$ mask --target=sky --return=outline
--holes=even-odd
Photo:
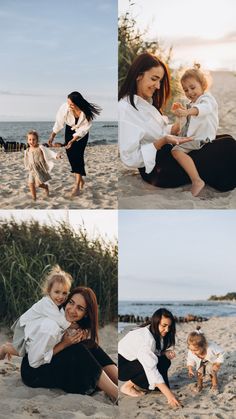
[[[27,221],[33,219],[45,224],[56,224],[61,221],[69,222],[69,223],[76,232],[82,226],[84,226],[90,238],[102,237],[104,241],[108,242],[112,241],[113,242],[117,240],[118,232],[117,211],[109,210],[33,210],[0,210],[0,219],[9,219],[12,217],[18,222]]]
[[[118,219],[119,225],[119,300],[191,300],[206,299],[213,295],[224,295],[228,292],[236,292],[235,281],[236,265],[235,248],[236,226],[236,211],[227,211],[209,210],[191,211],[183,210],[179,211],[171,210],[163,211],[159,210],[131,211],[120,210]]]
[[[145,36],[147,40],[158,40],[163,47],[167,50],[173,45],[173,54],[172,67],[178,67],[181,65],[185,67],[192,66],[194,62],[200,62],[202,68],[209,70],[217,70],[221,69],[233,71],[236,71],[236,29],[235,24],[236,8],[236,4],[235,0],[180,0],[182,1],[170,0],[161,1],[153,0],[133,0],[130,9],[128,0],[119,0],[119,16],[129,9],[136,21],[137,26],[142,34],[146,29],[147,31]]]
[[[0,121],[53,121],[60,105],[65,102],[68,94],[76,90],[81,92],[87,100],[96,103],[102,107],[103,111],[99,118],[101,120],[116,120],[117,86],[117,0],[111,0],[48,0],[0,0]]]

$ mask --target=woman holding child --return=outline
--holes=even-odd
[[[131,66],[119,93],[119,139],[121,160],[126,166],[138,168],[143,179],[154,186],[165,187],[175,187],[186,184],[192,181],[192,194],[196,197],[206,183],[211,186],[221,191],[233,190],[236,186],[236,141],[229,135],[216,136],[216,141],[209,137],[207,129],[198,147],[187,147],[188,143],[194,143],[195,136],[187,130],[182,136],[178,136],[180,132],[180,127],[178,123],[169,126],[166,118],[162,114],[162,109],[170,95],[170,84],[167,66],[161,60],[149,53],[143,53],[138,56]],[[186,115],[197,119],[198,113],[202,112],[199,105],[194,105],[191,111],[182,110]],[[171,153],[173,146],[179,146],[178,151]],[[198,97],[205,93],[203,87]],[[186,142],[186,147],[181,148]]]

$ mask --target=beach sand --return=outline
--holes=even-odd
[[[118,417],[118,407],[113,405],[107,396],[102,392],[97,392],[92,396],[69,394],[64,393],[62,390],[52,390],[40,388],[35,389],[26,386],[22,383],[20,375],[20,368],[21,358],[14,357],[11,362],[5,361],[0,361],[0,419],[4,419],[8,418],[15,419],[79,419],[92,418],[97,419],[114,418]],[[117,330],[113,325],[108,325],[100,331],[100,343],[104,350],[106,350],[115,362],[117,361]],[[1,330],[0,339],[1,344],[10,338]]]
[[[190,184],[182,187],[165,189],[152,186],[142,180],[137,170],[132,170],[125,168],[123,164],[119,162],[118,188],[119,206],[120,209],[236,209],[236,190],[222,193],[215,190],[207,185],[198,197],[193,197],[190,191]],[[236,140],[236,103],[235,99],[236,83],[236,75],[232,72],[219,71],[211,73],[213,81],[213,85],[211,91],[218,103],[219,107],[219,118],[220,124],[218,134],[222,134],[226,133],[232,135]]]
[[[24,152],[0,153],[1,190],[0,195],[1,209],[24,209],[28,208],[37,209],[117,209],[117,145],[101,145],[87,146],[85,153],[86,170],[85,185],[83,190],[78,196],[71,198],[70,193],[72,189],[74,180],[74,176],[70,171],[70,167],[64,147],[58,150],[63,154],[63,159],[55,160],[55,164],[51,175],[52,179],[49,184],[50,192],[50,196],[46,198],[42,189],[37,188],[37,202],[33,201],[29,192],[28,183],[28,173],[24,169],[23,160]]]
[[[236,338],[236,318],[221,317],[219,318],[213,318],[208,321],[201,324],[202,330],[209,341],[213,341],[221,346],[225,351],[225,361],[219,373],[219,394],[213,394],[210,390],[210,385],[209,378],[205,377],[204,387],[201,393],[194,393],[194,379],[189,379],[187,374],[186,363],[186,339],[188,334],[195,329],[197,323],[186,323],[177,325],[176,357],[173,361],[169,371],[170,385],[172,390],[184,407],[179,409],[174,409],[168,406],[166,399],[161,393],[151,392],[139,398],[133,398],[120,394],[119,406],[120,416],[126,419],[183,419],[187,418],[192,419],[231,419],[235,418],[236,404],[236,350],[235,346]],[[122,337],[127,331],[126,328],[121,334]]]

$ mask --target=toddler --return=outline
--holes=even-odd
[[[71,325],[65,318],[64,309],[60,307],[66,300],[70,290],[72,279],[71,275],[61,270],[59,266],[55,265],[46,277],[42,287],[43,297],[28,310],[16,321],[12,327],[14,331],[13,340],[12,344],[8,342],[0,346],[0,359],[3,359],[7,356],[10,360],[11,355],[20,356],[24,356],[25,352],[25,340],[28,338],[25,335],[25,327],[27,323],[39,318],[46,317],[55,321],[63,332]]]
[[[201,331],[199,327],[197,330],[189,334],[187,341],[188,348],[187,363],[189,377],[194,377],[193,367],[195,367],[197,372],[197,391],[201,391],[203,387],[203,379],[207,371],[209,373],[211,380],[211,386],[212,390],[217,391],[218,389],[218,381],[217,374],[224,360],[224,353],[223,349],[216,344],[212,342],[207,342],[205,335]]]
[[[177,106],[177,103],[172,109],[173,113],[180,118],[187,117],[186,123],[183,127],[180,135],[183,136],[194,137],[193,141],[188,142],[180,145],[174,146],[172,150],[172,155],[182,167],[188,175],[191,180],[192,184],[191,192],[193,196],[197,196],[204,187],[206,185],[200,176],[196,167],[192,159],[188,154],[190,151],[199,149],[207,143],[212,141],[215,139],[218,126],[218,106],[214,97],[208,92],[206,92],[208,85],[206,77],[200,70],[199,65],[195,65],[195,67],[186,71],[181,78],[181,84],[186,96],[190,101],[187,105],[187,110],[182,106]]]
[[[49,188],[46,182],[48,182],[51,178],[50,173],[53,167],[53,160],[61,157],[62,156],[39,144],[39,137],[37,131],[32,130],[27,133],[27,139],[28,147],[25,152],[24,161],[25,168],[29,171],[29,177],[28,179],[30,192],[34,201],[36,200],[36,187],[40,187],[44,189],[47,197],[49,194]]]

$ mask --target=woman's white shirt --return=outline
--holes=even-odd
[[[149,389],[152,390],[154,389],[156,384],[164,383],[163,377],[159,372],[157,368],[158,360],[156,346],[156,342],[154,338],[149,329],[149,326],[145,326],[131,331],[121,339],[118,345],[118,353],[129,361],[138,360],[142,365],[146,374],[149,385]]]
[[[53,131],[56,135],[59,131],[61,131],[65,125],[66,124],[70,126],[70,127],[76,132],[72,135],[80,138],[76,139],[78,140],[84,137],[88,132],[91,127],[92,123],[92,121],[88,121],[84,113],[84,112],[81,111],[79,118],[77,123],[75,125],[75,117],[72,111],[67,103],[63,103],[65,104],[62,104],[57,113],[55,123],[53,127]]]
[[[30,366],[36,368],[46,363],[50,363],[53,353],[54,346],[61,341],[62,336],[65,330],[72,324],[66,320],[63,308],[60,311],[58,307],[49,297],[46,296],[36,303],[26,312],[20,317],[20,326],[24,327],[25,341],[25,346]]]
[[[150,173],[153,169],[155,165],[156,155],[157,150],[153,144],[153,142],[167,134],[170,134],[171,129],[171,125],[168,124],[168,118],[161,115],[159,111],[151,104],[139,96],[134,95],[134,102],[137,109],[136,109],[131,105],[128,97],[121,99],[118,104],[119,118],[119,139],[120,157],[123,163],[129,167],[141,168],[145,166],[146,173]]]
[[[220,363],[220,364],[224,362],[224,352],[222,348],[214,342],[210,342],[207,348],[207,353],[204,359],[203,360],[189,350],[187,356],[187,366],[191,366],[193,367],[195,366],[197,371],[200,367],[201,363],[201,361],[209,361],[211,364],[216,363]]]

